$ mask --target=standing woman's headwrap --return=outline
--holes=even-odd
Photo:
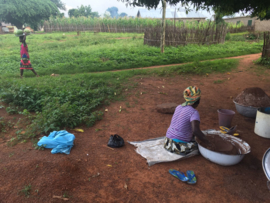
[[[201,90],[196,86],[191,86],[185,89],[183,95],[184,93],[184,99],[187,101],[181,105],[183,106],[190,106],[194,104],[194,103],[200,99],[201,95]]]

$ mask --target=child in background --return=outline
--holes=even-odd
[[[26,69],[31,70],[38,78],[39,76],[32,67],[29,56],[28,51],[28,47],[26,43],[26,35],[24,32],[23,36],[20,36],[20,42],[22,43],[20,52],[21,56],[20,69],[20,73],[22,79],[23,77],[23,73],[25,68]]]

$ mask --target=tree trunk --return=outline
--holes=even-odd
[[[165,31],[166,23],[165,25],[166,21],[165,22],[166,18],[166,0],[162,0],[163,15],[162,16],[162,26],[161,41],[161,53],[164,53],[165,41]]]
[[[270,59],[270,32],[265,32],[264,35],[264,43],[263,47],[262,58],[264,58],[268,60]]]

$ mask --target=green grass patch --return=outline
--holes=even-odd
[[[225,40],[226,38],[226,41],[236,41],[240,42],[251,41],[259,40],[258,39],[262,41],[263,39],[263,34],[261,33],[253,33],[246,32],[242,33],[235,33],[233,34],[227,33]]]
[[[214,81],[214,84],[220,84],[224,82],[224,80],[218,80]]]
[[[262,58],[259,58],[259,59],[255,61],[255,64],[261,65],[268,69],[270,69],[270,59],[264,58],[260,57]]]
[[[139,39],[144,35],[132,33],[128,34],[115,33],[117,34],[104,33],[100,33],[96,35],[92,33],[87,33],[77,36],[76,33],[54,33],[50,34],[41,34],[31,35],[26,39],[29,47],[30,58],[33,66],[40,76],[44,76],[53,74],[73,74],[91,72],[98,72],[116,70],[129,69],[159,65],[173,64],[228,57],[257,53],[261,52],[262,43],[257,43],[228,41],[223,44],[219,44],[207,46],[192,45],[175,47],[165,47],[165,54],[160,54],[160,47],[151,47],[143,44],[143,39]],[[19,39],[12,35],[0,35],[0,49],[1,55],[0,62],[1,80],[8,77],[10,78],[19,77],[20,46]],[[33,73],[29,71],[25,71],[25,77],[34,77]],[[115,39],[122,37],[132,37],[129,39]]]
[[[231,33],[232,36],[242,35],[240,36],[245,35],[250,33],[248,32],[241,32],[239,33]]]
[[[131,78],[135,76],[141,76],[145,75],[152,76],[173,76],[177,74],[194,74],[203,75],[218,72],[226,72],[230,71],[237,66],[239,60],[233,59],[225,59],[220,60],[201,62],[196,62],[189,64],[178,66],[154,69],[140,69],[117,72],[112,72],[89,74],[61,75],[58,77],[52,77],[46,76],[38,78],[18,79],[12,79],[8,78],[0,81],[0,97],[2,101],[13,106],[18,106],[22,109],[28,109],[20,112],[32,121],[29,127],[30,132],[24,133],[29,137],[34,137],[40,133],[46,133],[66,127],[72,128],[84,124],[88,126],[93,126],[97,120],[101,120],[104,110],[103,106],[115,100],[123,99],[124,95],[122,93],[129,87],[132,82]],[[28,111],[36,112],[35,116],[31,114]],[[25,139],[22,135],[17,138],[20,139]],[[130,104],[126,102],[126,106],[129,108]]]

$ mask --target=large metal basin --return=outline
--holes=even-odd
[[[224,154],[217,152],[215,152],[205,148],[199,144],[198,145],[199,150],[202,156],[208,160],[214,163],[224,166],[230,166],[238,164],[244,157],[246,154],[250,153],[251,149],[249,145],[247,143],[240,139],[230,135],[223,134],[218,131],[209,131],[211,132],[207,132],[209,134],[215,134],[218,136],[228,137],[231,138],[232,142],[234,142],[238,144],[241,148],[242,154],[240,155],[230,155]],[[206,133],[206,132],[203,133],[207,134]]]
[[[270,147],[265,153],[263,157],[262,164],[264,172],[268,180],[267,184],[270,191]]]
[[[257,107],[245,106],[241,105],[234,101],[236,108],[237,112],[242,115],[246,117],[255,118],[256,118],[257,110],[261,109],[259,108],[261,107]]]

